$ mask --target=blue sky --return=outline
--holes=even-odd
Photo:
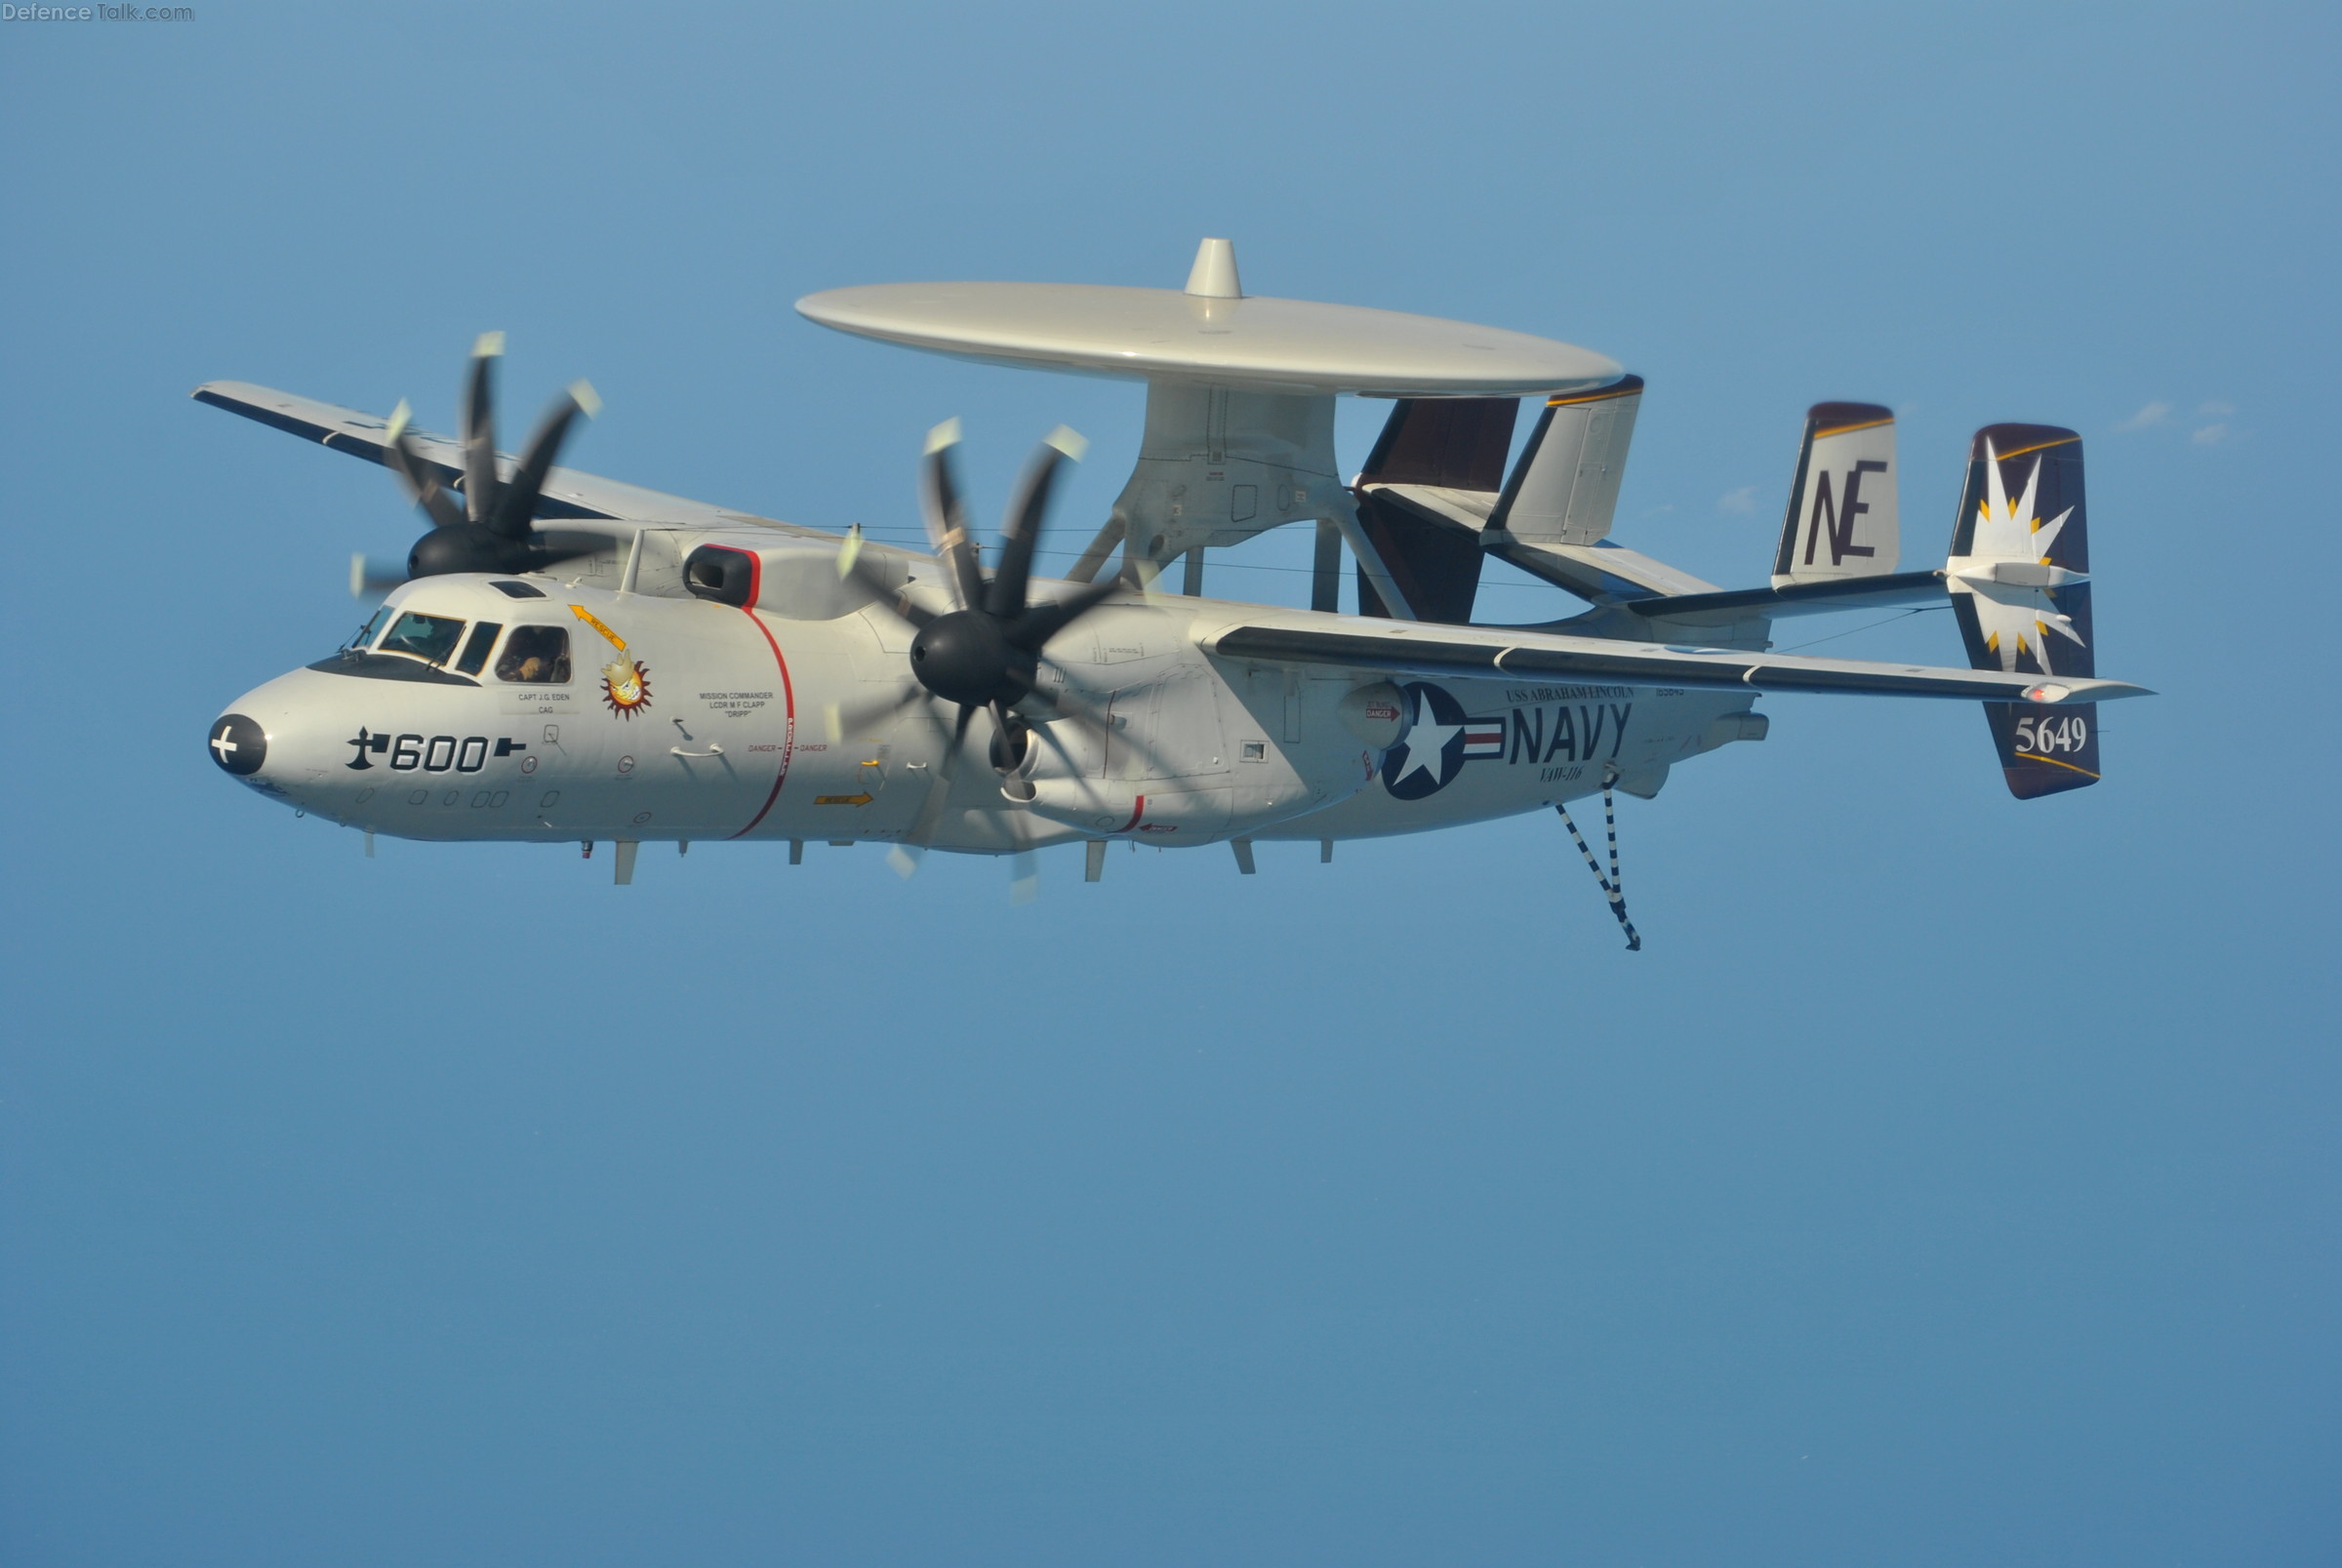
[[[826,1562],[2291,1563],[2331,1561],[2342,1539],[2331,712],[2338,27],[2321,8],[1387,7],[325,8],[201,4],[186,21],[0,22],[0,425],[13,567],[0,582],[15,717],[0,1085],[0,1558],[22,1564]],[[228,785],[200,752],[220,705],[344,634],[348,553],[400,554],[419,526],[383,473],[186,401],[198,381],[235,377],[446,425],[470,339],[505,329],[510,419],[586,375],[609,406],[574,449],[580,467],[815,525],[909,529],[919,434],[956,413],[988,509],[1035,437],[1062,420],[1096,442],[1060,516],[1102,512],[1137,447],[1137,388],[952,364],[821,333],[788,308],[815,288],[940,275],[1176,285],[1201,234],[1232,235],[1250,290],[1453,315],[1588,343],[1649,378],[1617,537],[1718,583],[1760,581],[1807,402],[1868,398],[1900,411],[1907,562],[1948,534],[1968,431],[1998,420],[2071,423],[2087,441],[2100,670],[2163,694],[2107,711],[2102,786],[2026,804],[2005,795],[1979,716],[1954,705],[1771,698],[1772,738],[1693,764],[1621,819],[1637,955],[1550,818],[1315,853],[1115,855],[1099,886],[1051,855],[1039,903],[1012,908],[1001,864],[936,857],[905,884],[869,849],[647,856],[629,890],[567,851],[360,843]],[[1940,614],[1841,637],[1829,652],[1958,661]],[[1302,578],[1215,567],[1214,590],[1299,601]],[[1563,606],[1521,585],[1487,602],[1526,619]],[[1301,539],[1264,541],[1245,566],[1301,565]],[[1354,463],[1381,411],[1342,420]]]

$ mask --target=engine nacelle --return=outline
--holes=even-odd
[[[693,596],[737,608],[754,609],[791,620],[829,621],[848,615],[874,602],[867,582],[838,572],[839,548],[823,542],[793,541],[768,548],[749,549],[731,544],[703,544],[692,550],[683,563],[684,586]],[[891,585],[900,585],[907,574],[900,557],[873,549],[864,557],[872,573]]]

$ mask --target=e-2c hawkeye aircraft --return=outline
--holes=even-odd
[[[207,382],[195,398],[390,468],[431,522],[399,572],[353,562],[352,592],[388,594],[346,647],[249,691],[212,723],[207,745],[221,769],[256,791],[375,837],[613,844],[622,884],[643,841],[754,840],[886,845],[905,873],[926,849],[1010,856],[1029,895],[1038,849],[1080,842],[1095,881],[1113,839],[1183,848],[1226,842],[1248,874],[1256,841],[1408,834],[1552,807],[1566,822],[1630,939],[1612,830],[1606,873],[1568,816],[1569,802],[1617,789],[1649,798],[1686,758],[1767,734],[1756,699],[1777,690],[1981,702],[2011,792],[2027,799],[2098,780],[2097,702],[2144,693],[2094,675],[2080,437],[2058,426],[1999,423],[1976,432],[1946,562],[1901,572],[1893,414],[1871,403],[1825,402],[1810,409],[1768,583],[1722,590],[1608,539],[1643,382],[1596,352],[1517,333],[1378,310],[1243,295],[1229,242],[1205,240],[1184,290],[971,283],[841,288],[797,302],[814,323],[919,349],[1149,382],[1142,455],[1109,517],[1064,579],[1033,571],[1052,485],[1083,441],[1058,429],[1026,468],[988,571],[953,476],[954,421],[928,434],[918,487],[931,554],[683,500],[554,465],[575,418],[596,406],[584,382],[557,402],[517,458],[497,450],[491,388],[501,333],[476,343],[457,437],[241,382]],[[1946,668],[1770,653],[1772,623],[1786,616],[1950,601],[1971,667]],[[1205,597],[1204,556],[1295,522],[1317,531],[1311,611]],[[1491,555],[1588,602],[1583,614],[1531,626],[1472,623],[1482,561]],[[1366,465],[1345,485],[1332,447],[1336,397],[1395,400]],[[1542,409],[1508,471],[1519,401]],[[1360,614],[1336,613],[1346,554]]]

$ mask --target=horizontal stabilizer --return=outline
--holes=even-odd
[[[1631,602],[1716,592],[1717,586],[1607,540],[1592,544],[1538,544],[1497,538],[1493,533],[1482,537],[1488,553],[1546,583],[1595,603]]]
[[[1821,579],[1775,587],[1730,590],[1627,601],[1626,607],[1643,616],[1671,620],[1730,622],[1755,614],[1773,619],[1849,610],[1942,603],[1947,593],[1946,574],[1938,569],[1851,579]]]
[[[1474,541],[1474,547],[1535,578],[1592,602],[1709,594],[1715,585],[1605,539],[1591,544],[1529,543],[1489,527],[1489,518],[1497,498],[1494,493],[1418,484],[1387,484],[1373,487],[1370,494],[1385,506],[1395,508],[1453,537]],[[1428,616],[1424,619],[1458,620],[1462,617]]]
[[[2029,709],[2067,708],[2093,701],[2149,694],[2143,688],[2095,678],[2049,681],[1995,670],[1966,670],[1719,649],[1631,643],[1520,628],[1388,624],[1369,631],[1264,622],[1225,628],[1204,639],[1206,651],[1227,658],[1309,663],[1428,678],[1537,677],[1583,682],[1734,691],[1796,691],[1997,701]]]
[[[1610,387],[1549,398],[1509,477],[1500,479],[1515,405],[1496,399],[1409,400],[1396,407],[1357,483],[1360,516],[1370,538],[1425,621],[1468,622],[1479,567],[1472,552],[1488,554],[1555,586],[1596,603],[1712,592],[1715,585],[1608,541],[1643,382],[1630,375]],[[1367,614],[1380,614],[1380,602],[1361,579],[1361,603]]]

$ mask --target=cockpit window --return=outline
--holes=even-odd
[[[567,683],[571,678],[571,663],[567,629],[561,627],[525,625],[513,627],[496,663],[496,674],[502,680],[518,683]]]
[[[370,647],[377,633],[382,629],[391,613],[387,605],[378,607],[372,616],[352,636],[343,646],[345,652],[364,650]]]
[[[474,624],[456,666],[461,673],[477,675],[485,665],[489,653],[502,627],[501,623],[481,622]]]
[[[443,663],[454,651],[464,624],[464,620],[407,612],[401,614],[377,648],[377,652],[406,654],[435,664]]]

